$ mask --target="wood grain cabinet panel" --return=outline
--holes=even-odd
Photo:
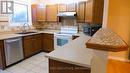
[[[31,5],[31,9],[32,19],[32,23],[36,23],[37,21],[37,14],[36,16],[37,12],[37,5]]]
[[[42,6],[35,4],[31,5],[31,7],[32,11],[31,9],[32,13],[32,22],[35,23],[38,21],[46,21],[46,6]]]
[[[37,35],[32,35],[23,37],[23,42],[24,54],[25,58],[29,57],[41,51],[42,49],[42,45],[41,34],[35,34]]]
[[[58,4],[58,12],[63,12],[67,11],[67,5],[65,4]]]
[[[50,52],[54,50],[54,34],[49,34],[45,33],[42,35],[43,47],[43,51],[48,52]]]
[[[85,17],[85,22],[87,22],[92,23],[93,18],[92,20],[93,16],[93,1],[92,0],[88,0],[90,1],[86,2],[86,10],[85,14],[86,12]]]
[[[104,5],[104,0],[94,0],[94,4],[93,17],[94,15],[93,20],[94,22],[100,24],[102,24],[103,18]]]
[[[77,22],[85,22],[85,6],[86,2],[80,2],[79,4],[78,2],[77,9]]]
[[[40,7],[38,4],[37,7],[37,12],[36,17],[37,15],[37,21],[46,21],[46,7],[42,6],[44,7]]]
[[[58,61],[50,59],[49,60],[49,73],[91,73],[91,69],[86,67],[83,67],[71,64]]]
[[[57,17],[58,9],[58,5],[57,4],[55,5],[47,5],[46,8],[47,12],[46,10],[47,14],[46,12],[47,16],[47,21],[50,22],[55,22],[59,19]]]
[[[4,41],[2,40],[0,40],[0,69],[5,69],[6,65],[6,64],[5,61],[6,63],[5,59],[4,46]]]
[[[33,44],[32,40],[33,36],[26,36],[24,37],[23,38],[23,44],[24,54],[25,58],[26,58],[32,55],[33,53],[32,54],[33,48],[32,44]]]
[[[72,4],[67,4],[67,11],[70,12],[75,12],[77,7],[76,4],[77,3],[70,3]]]
[[[33,45],[35,49],[34,48],[34,53],[37,53],[41,51],[42,49],[42,34],[37,34],[39,35],[34,35],[33,41]]]
[[[104,2],[104,0],[90,0],[86,2],[86,7],[85,18],[85,22],[97,24],[102,24],[103,16]]]

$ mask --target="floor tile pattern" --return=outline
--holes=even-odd
[[[45,54],[48,54],[43,52],[38,54],[34,56],[32,56],[32,57],[25,60],[13,66],[8,68],[5,70],[0,70],[0,73],[48,73],[48,60],[45,56]]]

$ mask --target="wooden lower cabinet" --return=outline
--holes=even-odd
[[[23,42],[24,56],[26,58],[32,56],[32,55],[37,53],[41,51],[42,49],[42,45],[41,34],[35,34],[37,35],[32,35],[23,37]]]
[[[37,34],[39,35],[34,35],[33,41],[34,53],[34,54],[39,52],[42,51],[42,34]]]
[[[32,48],[32,36],[26,36],[24,37],[23,38],[23,45],[24,53],[24,57],[28,57],[32,55],[32,50],[31,52]]]
[[[42,36],[42,41],[43,47],[43,51],[48,52],[50,52],[54,50],[54,34],[52,34],[44,33]]]
[[[2,40],[0,40],[0,69],[5,69],[6,66],[5,63],[6,65],[5,61],[6,63],[5,59],[4,46],[4,41]]]
[[[58,61],[50,59],[49,60],[49,73],[91,73],[91,69],[86,67],[83,67],[71,64]]]

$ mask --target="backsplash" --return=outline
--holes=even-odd
[[[43,22],[45,23],[40,23],[40,25],[36,24],[35,25],[33,24],[35,26],[31,26],[31,29],[39,28],[42,29],[40,28],[45,29],[58,30],[60,30],[61,26],[65,26],[58,22],[45,22],[47,23]],[[17,31],[21,31],[23,28],[23,26],[14,26],[4,25],[0,25],[0,32],[4,32]],[[83,25],[87,24],[85,23],[77,23],[79,30],[83,30]]]
[[[44,22],[39,24],[37,23],[33,24],[34,26],[34,27],[38,28],[49,29],[56,30],[60,30],[61,26],[75,26],[75,25],[63,25],[63,23],[59,22]],[[76,25],[77,27],[78,25],[79,30],[83,30],[83,26],[87,24],[88,23],[76,23]]]

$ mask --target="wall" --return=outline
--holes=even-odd
[[[109,10],[108,15],[108,23],[107,27],[112,30],[120,36],[125,40],[126,43],[130,45],[130,0],[109,0],[109,7],[108,12]],[[110,57],[113,58],[120,60],[125,60],[125,62],[128,58],[127,59],[128,55],[128,51],[124,51],[122,52],[114,53],[110,53]]]

